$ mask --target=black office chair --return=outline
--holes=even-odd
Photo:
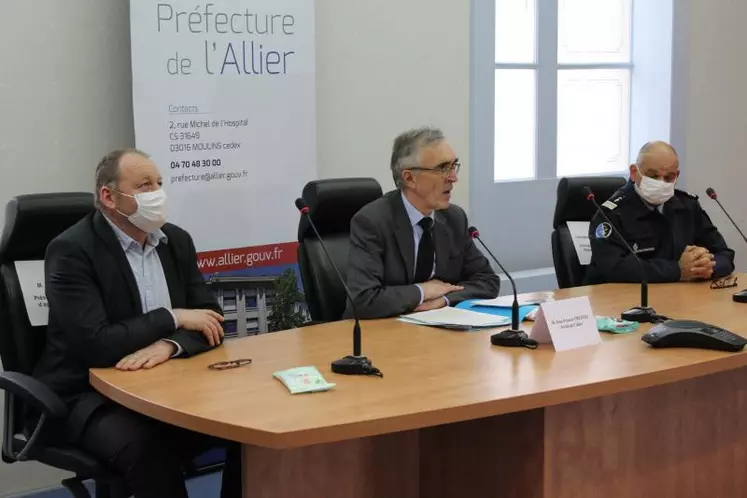
[[[67,407],[60,398],[45,385],[30,376],[44,348],[46,326],[31,327],[15,265],[16,261],[43,261],[48,242],[94,209],[93,195],[89,193],[53,193],[16,196],[7,203],[5,225],[0,242],[0,355],[5,372],[0,372],[0,389],[5,392],[5,409],[3,433],[2,460],[7,463],[19,461],[35,461],[74,473],[75,477],[63,480],[62,485],[76,498],[91,498],[82,481],[86,479],[95,480],[97,498],[116,498],[129,496],[121,482],[113,472],[90,454],[73,447],[47,444],[41,434],[46,422],[66,418]],[[26,407],[41,415],[34,431],[30,435],[24,430]]]
[[[311,181],[304,187],[302,195],[310,210],[309,213],[321,235],[327,248],[340,271],[345,279],[349,247],[350,220],[362,207],[383,195],[381,187],[374,178],[345,178]],[[311,318],[315,322],[335,321],[341,319],[345,309],[347,299],[344,289],[319,243],[305,216],[299,222],[298,237],[298,260],[305,294]]]
[[[554,265],[559,288],[568,288],[582,285],[585,275],[585,268],[580,264],[567,223],[571,221],[581,221],[590,222],[597,209],[588,201],[584,192],[584,187],[589,187],[594,192],[596,200],[600,204],[608,199],[627,182],[623,177],[587,177],[567,178],[560,178],[557,189],[557,196],[551,240]]]

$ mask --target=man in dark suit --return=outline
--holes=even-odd
[[[460,163],[439,129],[421,128],[403,133],[395,139],[391,160],[393,178],[398,188],[364,207],[352,218],[350,232],[351,246],[346,280],[361,318],[379,318],[396,316],[403,313],[436,309],[470,299],[493,298],[498,295],[500,282],[487,260],[475,245],[468,232],[468,222],[465,212],[459,207],[450,203],[452,188],[457,179]],[[353,315],[349,302],[345,316]]]
[[[149,369],[174,357],[186,357],[206,351],[221,344],[223,339],[221,310],[198,270],[195,247],[189,234],[175,225],[166,223],[166,198],[157,166],[143,152],[130,149],[113,152],[103,158],[96,170],[96,200],[98,209],[54,239],[48,246],[45,260],[46,292],[49,304],[49,319],[45,349],[34,375],[49,386],[67,402],[70,412],[64,431],[69,440],[108,463],[122,475],[135,497],[187,497],[181,464],[216,444],[228,446],[229,454],[223,481],[222,496],[240,496],[240,466],[235,445],[167,425],[129,410],[107,399],[92,389],[88,382],[88,369],[114,367],[123,370]]]

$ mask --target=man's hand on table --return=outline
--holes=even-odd
[[[131,354],[124,357],[117,363],[116,368],[125,371],[133,371],[141,369],[149,369],[167,361],[176,351],[176,345],[168,341],[160,340]]]

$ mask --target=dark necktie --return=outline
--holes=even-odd
[[[433,269],[434,259],[434,247],[432,237],[432,230],[433,220],[427,216],[417,223],[423,229],[423,233],[419,243],[414,280],[415,283],[425,282],[429,280]]]

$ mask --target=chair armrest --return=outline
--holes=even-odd
[[[37,409],[49,419],[54,419],[66,417],[68,412],[67,407],[60,397],[44,384],[31,376],[17,372],[0,372],[0,389],[4,390],[20,398],[26,403]]]

